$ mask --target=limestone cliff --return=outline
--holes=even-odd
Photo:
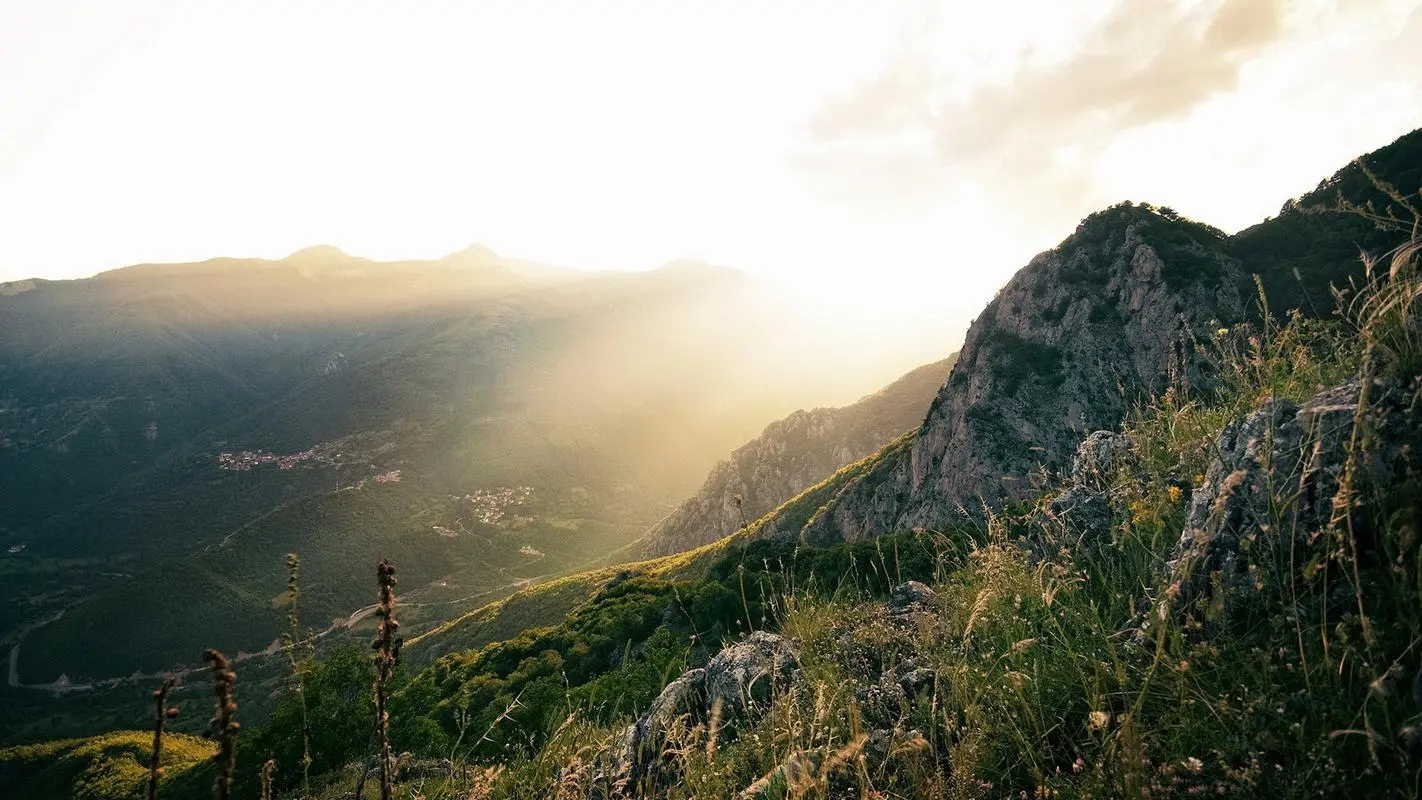
[[[1225,234],[1162,209],[1123,203],[1087,218],[1070,237],[1020,270],[972,324],[956,365],[934,401],[911,446],[897,450],[850,485],[844,486],[802,531],[809,541],[850,540],[908,528],[940,526],[979,509],[1033,496],[1034,477],[1064,472],[1080,439],[1092,430],[1116,428],[1136,400],[1161,391],[1171,378],[1187,383],[1207,379],[1206,365],[1197,362],[1192,343],[1245,316],[1246,275],[1224,250]]]
[[[846,407],[799,410],[768,426],[759,437],[741,447],[715,467],[700,490],[648,532],[639,545],[640,552],[650,556],[678,552],[717,540],[739,529],[744,522],[756,520],[841,467],[873,453],[895,437],[915,427],[951,369],[954,357],[917,368],[883,389]]]

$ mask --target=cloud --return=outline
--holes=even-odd
[[[852,192],[900,191],[903,203],[929,199],[965,180],[979,184],[1029,215],[1054,218],[1063,198],[1078,199],[1092,191],[1092,167],[1120,132],[1186,117],[1203,103],[1237,88],[1243,66],[1283,37],[1284,11],[1281,0],[1223,0],[1187,8],[1151,0],[1121,0],[1085,33],[1067,56],[1048,60],[1027,51],[1011,66],[1010,79],[962,90],[951,76],[938,71],[925,48],[906,48],[881,73],[845,94],[829,98],[805,123],[811,147],[798,160],[819,181]],[[874,178],[868,165],[877,161],[885,168]],[[1075,217],[1075,210],[1062,209],[1065,217]]]

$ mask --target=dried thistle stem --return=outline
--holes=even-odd
[[[379,604],[375,613],[378,620],[377,636],[371,645],[375,651],[375,677],[373,691],[376,708],[376,729],[379,745],[381,800],[391,800],[395,767],[389,740],[389,717],[387,707],[387,687],[398,662],[402,639],[397,636],[399,624],[395,617],[395,598],[394,587],[397,583],[394,566],[387,560],[382,560],[376,569],[379,587]]]
[[[214,793],[217,800],[229,800],[231,795],[235,764],[235,742],[240,726],[236,719],[237,705],[233,696],[236,673],[231,669],[228,658],[216,649],[208,649],[204,654],[204,659],[209,665],[213,680],[215,700],[215,713],[209,724],[218,745],[218,751],[214,757],[217,767],[217,776],[214,782]]]
[[[150,774],[147,795],[148,800],[156,800],[158,784],[163,771],[160,764],[163,736],[167,719],[177,716],[177,708],[167,707],[167,695],[176,683],[175,679],[168,677],[152,695],[155,705],[155,716],[154,735],[150,766]]]
[[[302,771],[302,795],[307,796],[311,795],[309,778],[312,761],[310,750],[310,727],[305,688],[305,678],[312,656],[310,641],[303,643],[298,607],[300,596],[300,557],[295,553],[287,553],[286,558],[288,574],[287,592],[288,596],[287,630],[284,639],[285,648],[292,671],[291,676],[293,687],[298,699],[301,715]]]

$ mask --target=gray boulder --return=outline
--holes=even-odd
[[[1071,479],[1074,486],[1094,491],[1105,491],[1119,468],[1130,461],[1132,443],[1130,437],[1116,432],[1102,430],[1091,433],[1079,444],[1072,460]]]
[[[719,714],[718,727],[723,730],[731,723],[745,720],[764,710],[777,690],[785,688],[798,670],[798,658],[788,640],[778,635],[761,631],[754,633],[746,639],[722,650],[705,668],[705,697],[707,711],[714,715]]]
[[[1177,614],[1188,608],[1206,609],[1209,619],[1227,620],[1238,600],[1255,586],[1260,570],[1276,565],[1306,563],[1346,520],[1354,546],[1365,556],[1376,535],[1377,524],[1395,499],[1416,491],[1422,464],[1422,414],[1416,402],[1418,378],[1393,378],[1353,381],[1325,390],[1298,406],[1286,400],[1272,400],[1224,428],[1215,442],[1215,456],[1201,485],[1193,492],[1181,536],[1167,563],[1156,601]],[[1338,497],[1346,473],[1350,478],[1352,499]]]
[[[712,731],[719,740],[733,736],[738,728],[755,721],[776,695],[797,680],[799,659],[789,640],[773,633],[756,632],[742,641],[724,648],[703,668],[691,669],[665,687],[645,713],[624,731],[616,746],[604,754],[587,796],[592,800],[640,796],[672,779],[676,769],[674,752],[668,747],[676,733],[702,728]]]
[[[931,588],[920,582],[911,580],[892,589],[887,604],[888,612],[891,618],[906,618],[918,613],[925,613],[931,611],[937,595]]]
[[[1270,528],[1274,490],[1286,491],[1300,482],[1302,431],[1299,421],[1300,409],[1288,400],[1270,400],[1244,418],[1226,425],[1214,443],[1217,455],[1208,469],[1203,483],[1193,491],[1182,535],[1167,565],[1169,600],[1179,608],[1209,592],[1210,584],[1218,579],[1229,592],[1243,589],[1248,580],[1248,564],[1241,550],[1262,530]],[[1322,522],[1310,514],[1300,514],[1295,519],[1311,529]]]
[[[1039,521],[1042,534],[1027,544],[1037,557],[1044,558],[1063,547],[1075,550],[1091,550],[1110,538],[1112,515],[1109,486],[1117,472],[1131,463],[1133,443],[1127,435],[1106,431],[1096,431],[1087,436],[1078,446],[1072,461],[1070,476],[1071,483],[1048,503]]]

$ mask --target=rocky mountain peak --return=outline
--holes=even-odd
[[[287,256],[284,260],[289,262],[302,263],[323,263],[350,260],[351,256],[336,246],[330,245],[314,245],[296,251]]]
[[[1222,249],[1223,233],[1148,205],[1121,204],[1089,217],[1058,247],[1037,256],[1011,279],[970,327],[958,362],[933,403],[912,446],[844,492],[806,528],[806,535],[815,540],[850,539],[918,526],[934,527],[982,507],[1027,498],[1033,491],[1032,476],[1066,471],[1079,440],[1090,431],[1117,426],[1135,401],[1162,390],[1169,380],[1193,383],[1208,378],[1205,365],[1196,363],[1192,341],[1210,336],[1217,327],[1243,319],[1245,274]]]

